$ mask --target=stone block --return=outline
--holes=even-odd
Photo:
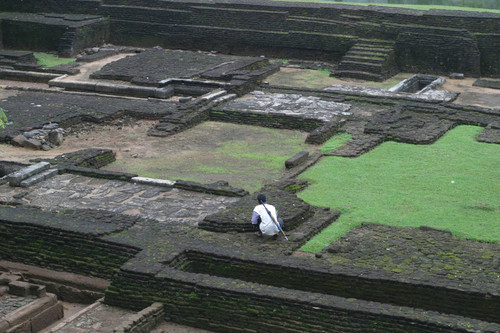
[[[285,161],[285,167],[288,169],[295,167],[306,161],[309,156],[309,152],[305,151],[302,151]]]
[[[49,134],[48,138],[49,142],[55,145],[59,146],[63,143],[64,137],[63,133],[61,131],[53,130],[54,131],[50,131]]]
[[[479,79],[473,83],[473,86],[476,86],[485,88],[496,89],[500,89],[500,82],[491,80]]]
[[[175,90],[173,87],[169,86],[170,87],[159,88],[155,89],[154,93],[154,97],[157,98],[165,99],[170,97],[174,95],[175,91]]]
[[[29,139],[25,140],[23,145],[24,147],[36,150],[40,150],[42,148],[42,144],[39,140],[33,139]]]
[[[20,186],[23,187],[28,187],[32,185],[36,184],[44,180],[54,176],[58,174],[58,169],[50,169],[48,170],[47,170],[32,176],[20,182]]]
[[[50,163],[46,162],[41,162],[24,168],[16,172],[12,173],[8,175],[9,182],[11,186],[20,186],[21,181],[30,177],[36,174],[46,170],[50,168]]]
[[[449,75],[450,79],[461,79],[461,80],[465,78],[464,74],[462,73],[452,73]]]
[[[26,140],[26,138],[25,136],[20,134],[11,139],[11,143],[14,147],[15,146],[23,147]]]
[[[144,177],[134,177],[130,179],[132,180],[131,181],[135,183],[151,185],[155,186],[168,187],[172,187],[175,185],[175,181],[159,179]]]
[[[30,284],[26,282],[20,281],[13,281],[9,283],[9,293],[13,295],[25,297],[29,295],[30,295]]]
[[[31,326],[32,332],[38,332],[60,319],[64,317],[64,312],[63,307],[61,302],[57,302],[57,303],[35,316],[31,320]]]

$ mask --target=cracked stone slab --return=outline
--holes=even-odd
[[[332,121],[337,115],[350,115],[351,104],[339,103],[313,96],[306,96],[299,94],[275,93],[271,93],[259,91],[254,91],[248,95],[231,101],[224,106],[228,108],[259,113],[268,113],[281,114],[316,119],[326,122]]]

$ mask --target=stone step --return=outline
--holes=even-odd
[[[382,74],[383,70],[383,67],[381,63],[375,64],[367,62],[355,61],[342,61],[339,65],[338,69],[341,70],[361,71],[364,72],[371,72],[375,74]]]
[[[46,162],[39,162],[39,163],[26,167],[18,171],[8,175],[8,179],[10,186],[14,186],[19,187],[21,182],[26,179],[32,176],[49,169],[50,167],[50,163]]]
[[[342,61],[360,62],[367,63],[380,64],[386,61],[386,59],[384,58],[375,58],[359,56],[351,55],[348,54],[342,58]]]
[[[387,46],[392,47],[396,44],[395,43],[394,41],[383,40],[373,39],[363,39],[359,40],[358,44],[367,44],[372,45]]]
[[[47,170],[32,176],[20,182],[20,186],[23,187],[28,187],[35,184],[52,177],[58,174],[58,169],[50,169],[48,170]]]
[[[343,77],[359,79],[370,81],[378,81],[376,82],[384,81],[384,77],[382,75],[369,72],[350,70],[339,70],[335,71],[335,76],[338,77]]]
[[[373,52],[364,50],[360,51],[358,50],[354,50],[350,49],[346,54],[346,55],[353,56],[368,57],[373,58],[377,58],[386,59],[389,55],[390,54],[389,52],[385,53],[377,52]]]
[[[393,48],[377,47],[373,47],[365,45],[361,45],[357,44],[350,49],[350,50],[357,51],[365,52],[378,53],[389,53],[393,51]]]

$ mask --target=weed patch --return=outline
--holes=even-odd
[[[8,121],[6,114],[6,110],[5,110],[2,108],[0,108],[0,128],[5,128],[6,125]]]
[[[339,133],[331,138],[323,144],[323,145],[319,150],[319,152],[324,153],[328,153],[332,152],[336,149],[343,145],[346,142],[352,138],[351,134],[345,133]]]
[[[52,67],[56,66],[73,62],[77,59],[75,58],[60,58],[56,55],[47,53],[34,53],[34,55],[37,60],[37,64],[41,66],[48,67]]]

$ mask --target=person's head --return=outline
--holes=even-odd
[[[266,196],[263,194],[258,194],[257,199],[260,204],[265,203],[266,203]]]

